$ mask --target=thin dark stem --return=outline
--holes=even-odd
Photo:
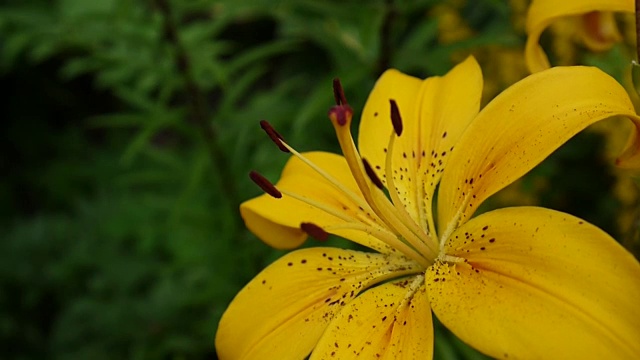
[[[227,198],[232,211],[237,212],[240,203],[238,199],[235,183],[230,173],[230,167],[225,154],[222,148],[218,142],[216,133],[209,121],[210,115],[210,111],[205,98],[205,94],[195,81],[192,75],[190,61],[188,53],[179,38],[177,28],[175,24],[169,3],[165,0],[153,0],[153,4],[162,15],[163,19],[163,30],[165,38],[174,46],[176,54],[177,69],[184,80],[188,98],[189,112],[193,120],[199,128],[209,152],[213,164],[214,170],[221,180],[222,187]]]
[[[635,0],[635,6],[636,28],[636,48],[637,56],[636,60],[640,63],[640,0]]]
[[[378,73],[382,73],[388,68],[390,67],[392,47],[391,43],[392,31],[392,26],[396,16],[396,10],[394,5],[393,0],[385,0],[385,15],[381,31],[381,52],[378,64]]]

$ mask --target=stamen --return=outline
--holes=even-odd
[[[250,171],[249,176],[253,182],[257,184],[263,191],[273,197],[278,199],[282,197],[282,193],[268,180],[262,175],[255,171]]]
[[[420,253],[424,258],[433,259],[436,257],[436,252],[430,247],[430,243],[422,240],[425,235],[420,236],[416,231],[417,225],[412,219],[406,216],[406,210],[398,207],[391,203],[384,193],[380,190],[375,189],[371,193],[373,202],[372,207],[376,208],[380,212],[380,216],[385,222],[389,226],[390,230],[394,231],[403,242]]]
[[[285,142],[282,142],[283,146],[284,146],[295,156],[306,164],[315,171],[321,176],[325,179],[337,189],[350,198],[356,204],[364,209],[369,207],[368,203],[362,200],[362,198],[346,187],[342,184],[336,179],[297,151]]]
[[[288,196],[311,206],[344,221],[345,223],[326,226],[322,231],[329,232],[347,229],[360,231],[372,235],[372,238],[378,240],[378,242],[366,244],[358,242],[362,245],[371,247],[376,250],[382,252],[386,252],[389,247],[397,250],[410,257],[420,264],[422,264],[425,268],[429,266],[428,261],[414,249],[402,241],[394,234],[390,232],[388,228],[383,227],[374,222],[365,223],[364,221],[352,217],[346,212],[339,211],[323,203],[283,189],[282,192],[285,196]]]
[[[304,222],[300,224],[300,226],[301,230],[308,234],[310,236],[314,238],[319,241],[323,241],[323,242],[327,240],[329,236],[329,233],[322,229],[321,227],[310,222]]]
[[[363,185],[367,188],[361,188],[368,199],[364,203],[361,198],[345,187],[338,181],[290,146],[285,142],[281,142],[290,152],[308,165],[335,187],[346,195],[362,208],[371,208],[377,217],[371,219],[369,225],[363,224],[355,219],[350,218],[348,214],[329,207],[315,200],[310,199],[295,193],[292,193],[283,189],[282,193],[310,205],[345,221],[351,225],[360,224],[365,227],[363,231],[370,233],[379,232],[375,237],[392,247],[415,259],[421,264],[428,264],[428,261],[421,255],[415,254],[424,254],[432,258],[436,256],[420,241],[416,235],[407,230],[403,227],[398,228],[398,220],[392,205],[381,190],[373,188],[377,191],[373,195],[369,185]],[[381,220],[389,227],[387,228],[397,234],[385,236],[380,235],[380,230],[377,220]],[[360,159],[358,154],[354,151],[353,155]],[[410,240],[405,243],[403,239],[408,237]],[[361,177],[364,181],[364,174],[358,173]],[[408,245],[408,243],[415,244],[415,247]],[[352,143],[352,149],[356,149]],[[330,228],[324,228],[325,232]],[[360,160],[358,164],[363,163]]]
[[[388,227],[392,231],[412,248],[417,250],[430,259],[435,258],[436,254],[433,250],[428,248],[420,237],[424,236],[422,231],[418,232],[409,229],[419,228],[415,221],[405,219],[406,215],[404,217],[398,214],[397,210],[377,184],[374,185],[378,188],[370,187],[370,183],[374,181],[372,177],[367,172],[364,164],[355,146],[350,130],[350,121],[352,117],[352,113],[349,107],[347,112],[344,106],[334,106],[329,112],[329,116],[333,124],[343,153],[351,170],[352,174],[366,201],[374,212]],[[398,129],[393,129],[401,133],[402,124],[396,104],[396,113],[393,117],[400,126]],[[402,209],[405,213],[407,209]],[[346,116],[343,120],[342,116]],[[395,131],[392,135],[396,135]],[[391,176],[386,174],[388,178]],[[392,110],[394,106],[392,103]]]
[[[399,109],[395,100],[391,99],[389,100],[390,104],[390,111],[392,124],[395,132],[398,137],[401,136],[403,129],[403,125],[399,110]]]
[[[349,223],[354,222],[361,223],[365,223],[369,226],[375,226],[379,227],[380,225],[376,222],[370,218],[365,217],[364,219],[360,217],[361,213],[357,213],[358,217],[356,219],[350,214],[345,211],[340,211],[335,208],[316,200],[283,189],[282,191],[283,195],[288,196],[304,203],[310,206],[318,209],[326,213],[344,221]]]
[[[291,152],[283,145],[283,137],[273,128],[269,122],[265,120],[261,120],[260,123],[261,128],[265,131],[272,141],[277,145],[280,150],[286,153],[287,153]]]
[[[338,230],[355,230],[364,232],[381,241],[381,243],[386,245],[400,252],[420,264],[425,268],[430,267],[430,262],[418,251],[412,247],[385,228],[377,228],[371,227],[358,223],[350,223],[344,224],[327,226],[325,230],[334,232]],[[376,249],[381,252],[386,252],[383,247]]]
[[[382,182],[373,169],[366,159],[362,158],[362,162],[366,173],[373,183],[375,185],[380,189],[383,190],[384,186]]]
[[[437,245],[430,235],[423,230],[413,219],[404,206],[398,195],[398,189],[395,184],[394,177],[392,172],[393,168],[393,157],[395,141],[397,134],[395,127],[398,120],[401,128],[400,114],[395,101],[390,100],[391,105],[392,121],[394,125],[394,131],[390,135],[387,147],[387,151],[385,161],[385,176],[392,206],[396,209],[395,213],[399,222],[405,226],[413,237],[405,236],[408,240],[413,239],[415,244],[411,243],[415,248],[423,250],[426,255],[431,259],[435,258],[436,254]],[[397,113],[394,117],[394,108]],[[419,241],[415,241],[416,237]]]
[[[344,90],[338,77],[333,80],[333,86],[334,96],[336,103],[336,105],[340,106],[341,105],[346,105],[348,104],[346,98],[344,94]]]

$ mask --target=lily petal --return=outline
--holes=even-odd
[[[384,185],[388,187],[388,182],[386,178],[386,159],[390,137],[394,130],[392,124],[390,100],[395,100],[402,120],[403,128],[403,134],[397,142],[392,153],[393,176],[399,193],[406,202],[407,210],[412,216],[417,214],[417,205],[415,201],[414,186],[406,186],[412,177],[414,180],[415,168],[411,163],[416,161],[416,152],[420,129],[418,116],[416,112],[422,80],[402,73],[394,69],[386,71],[378,80],[368,98],[363,110],[359,127],[358,142],[358,148],[362,157],[366,159],[382,181]]]
[[[582,15],[583,26],[579,27],[579,35],[585,45],[590,49],[594,51],[605,51],[609,49],[617,42],[622,41],[622,36],[619,32],[614,14],[610,12],[593,12]]]
[[[532,73],[544,70],[550,67],[548,59],[544,51],[539,44],[539,39],[543,31],[554,21],[558,18],[575,15],[580,15],[595,11],[621,12],[634,12],[634,2],[630,0],[567,0],[563,1],[549,0],[534,0],[529,9],[527,16],[527,22],[526,26],[528,35],[525,51],[527,65]]]
[[[610,117],[620,115],[630,118],[636,125],[637,132],[640,121],[624,88],[608,75],[596,68],[586,67],[556,67],[530,76],[508,88],[487,105],[470,125],[451,155],[449,166],[445,170],[439,191],[438,212],[440,229],[444,229],[444,237],[473,214],[476,209],[486,198],[513,182],[533,168],[571,137],[591,124]],[[620,161],[637,163],[640,156],[638,138],[634,137],[635,142],[629,143]]]
[[[221,359],[302,359],[309,354],[333,317],[362,290],[372,285],[390,278],[420,272],[415,263],[403,257],[353,251],[331,248],[310,248],[295,251],[284,256],[265,269],[238,293],[222,317],[215,340],[217,352]]]
[[[370,95],[364,108],[359,133],[359,146],[361,154],[376,168],[380,178],[385,180],[385,164],[387,145],[392,129],[389,99],[394,99],[398,104],[404,127],[404,131],[394,149],[393,158],[394,182],[399,191],[400,197],[414,219],[422,219],[421,223],[425,223],[425,215],[431,216],[430,204],[420,210],[425,198],[431,203],[435,187],[448,160],[449,154],[463,132],[479,111],[482,89],[482,75],[479,65],[473,57],[469,57],[442,77],[431,77],[421,81],[393,70],[383,74]],[[422,218],[417,216],[421,212]]]
[[[478,216],[454,232],[444,251],[450,256],[464,258],[463,262],[437,262],[426,274],[429,298],[434,312],[443,323],[464,341],[490,356],[498,358],[548,358],[551,353],[553,358],[600,359],[606,358],[625,359],[637,358],[640,353],[640,306],[640,264],[612,238],[596,227],[570,215],[538,207],[500,209]]]
[[[290,249],[301,245],[308,236],[299,228],[302,222],[311,222],[323,228],[344,225],[348,222],[336,216],[336,214],[348,218],[358,219],[368,218],[367,212],[373,217],[368,220],[375,224],[375,216],[366,203],[352,176],[344,157],[326,152],[310,152],[301,154],[329,174],[346,189],[362,200],[362,204],[355,203],[353,199],[341,191],[298,158],[294,156],[289,160],[276,187],[282,191],[292,192],[323,205],[335,213],[331,214],[285,194],[279,200],[266,194],[244,202],[240,207],[240,213],[247,227],[262,240],[270,246],[281,249]],[[391,248],[366,232],[341,228],[330,232],[381,252],[390,252]]]
[[[425,201],[425,207],[431,212],[435,189],[449,160],[452,151],[467,127],[478,114],[482,95],[483,81],[482,72],[475,58],[469,56],[465,61],[453,68],[448,74],[441,78],[430,78],[424,81],[421,94],[420,122],[422,126],[422,139],[426,139],[426,144],[422,144],[421,159],[418,172],[422,178],[425,194],[419,199]],[[432,213],[427,218],[433,219]]]
[[[432,317],[424,284],[424,276],[420,275],[404,280],[381,285],[367,291],[352,301],[338,313],[321,338],[310,359],[383,359],[396,360],[431,359],[433,355],[433,345],[434,341]]]

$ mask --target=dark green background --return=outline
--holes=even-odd
[[[12,0],[0,4],[0,64],[2,124],[0,135],[0,169],[0,357],[4,359],[215,359],[214,338],[218,320],[235,293],[260,270],[284,252],[269,249],[244,228],[237,209],[240,202],[261,193],[246,175],[254,168],[275,182],[286,159],[259,130],[258,121],[267,118],[298,150],[339,150],[325,111],[332,105],[331,79],[341,77],[348,99],[358,114],[377,76],[390,66],[420,77],[443,74],[467,54],[477,54],[482,65],[491,63],[492,48],[522,51],[525,35],[512,25],[517,16],[505,1],[343,1],[289,0],[272,1],[84,0]],[[615,222],[619,202],[609,192],[615,179],[602,155],[603,141],[599,135],[585,132],[562,149],[524,180],[525,191],[541,176],[554,186],[538,195],[540,204],[581,216],[619,237]],[[455,9],[471,31],[464,40],[441,43],[435,7]],[[483,358],[437,325],[436,355],[438,359]],[[629,61],[621,47],[590,59],[615,75]]]

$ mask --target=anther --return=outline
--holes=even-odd
[[[378,188],[382,190],[384,186],[382,182],[375,172],[366,159],[363,158],[362,161],[365,171],[368,176],[371,180]]]
[[[353,114],[353,111],[349,105],[343,104],[345,105],[338,105],[331,107],[328,113],[329,117],[334,121],[335,121],[341,126],[346,125],[349,121]]]
[[[282,193],[268,180],[262,175],[255,171],[250,171],[249,176],[253,182],[257,184],[263,191],[273,197],[278,199],[282,197]]]
[[[325,241],[329,238],[329,233],[328,233],[319,226],[309,222],[304,222],[300,224],[300,229],[312,237],[319,241]]]
[[[395,132],[397,136],[401,136],[403,129],[403,125],[399,110],[399,109],[395,100],[391,99],[389,100],[390,104],[390,111],[392,124]]]
[[[340,78],[334,78],[333,81],[333,88],[336,105],[347,105],[347,101],[345,96],[344,94],[344,90],[339,79]]]
[[[290,152],[284,145],[282,142],[283,138],[271,125],[268,121],[264,120],[261,120],[260,123],[261,128],[263,129],[270,138],[278,147],[281,151],[288,153]]]

